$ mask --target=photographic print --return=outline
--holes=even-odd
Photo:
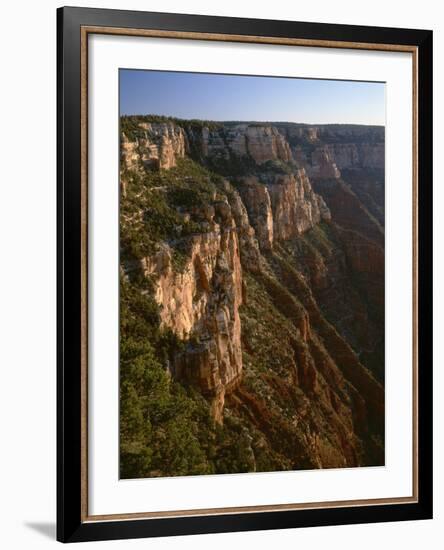
[[[120,475],[121,479],[384,466],[384,316],[385,83],[119,69],[120,114]]]
[[[57,15],[57,540],[72,542],[429,519],[433,517],[432,364],[432,31],[426,30],[117,10],[63,7]]]

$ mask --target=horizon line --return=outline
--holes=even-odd
[[[169,119],[175,119],[181,121],[215,122],[220,123],[245,123],[254,124],[259,123],[264,124],[292,124],[304,126],[333,126],[337,125],[348,126],[361,126],[385,128],[385,124],[371,124],[359,122],[300,122],[288,120],[256,120],[248,119],[244,120],[236,119],[207,119],[194,117],[190,118],[185,118],[172,115],[162,115],[150,113],[146,114],[134,113],[120,113],[118,117],[163,117]]]

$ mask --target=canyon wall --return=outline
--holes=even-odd
[[[183,129],[170,122],[164,123],[155,123],[141,122],[137,127],[137,133],[132,136],[128,136],[123,132],[121,136],[121,156],[125,165],[128,169],[141,168],[168,169],[177,165],[177,159],[185,157],[185,137]]]
[[[285,137],[289,143],[293,154],[300,162],[307,165],[309,171],[315,170],[312,175],[316,174],[321,156],[327,157],[326,162],[335,166],[338,170],[357,168],[384,169],[385,157],[385,129],[381,127],[346,125],[297,126],[288,123],[276,126]]]
[[[176,165],[176,160],[191,152],[192,146],[202,158],[230,160],[231,156],[247,157],[260,167],[264,163],[276,161],[304,168],[308,176],[318,178],[340,178],[341,170],[356,169],[385,170],[385,131],[383,127],[371,127],[347,125],[327,125],[313,126],[276,123],[271,124],[247,123],[229,124],[215,123],[211,126],[168,122],[140,122],[137,126],[136,138],[122,133],[122,155],[127,165],[133,167],[139,158],[146,167],[170,168]]]
[[[206,232],[190,236],[189,249],[185,265],[179,270],[174,268],[171,248],[165,243],[154,256],[143,259],[143,274],[155,278],[155,299],[162,308],[160,314],[162,323],[170,328],[183,340],[188,342],[186,348],[174,358],[170,369],[174,377],[196,385],[207,396],[211,399],[214,419],[221,422],[225,393],[234,389],[240,381],[242,369],[242,358],[239,307],[242,303],[242,274],[240,260],[238,235],[229,202],[221,201],[202,210],[199,214],[209,226]]]
[[[174,381],[196,388],[208,400],[211,416],[225,431],[241,425],[248,450],[248,470],[336,467],[383,463],[384,414],[383,363],[384,253],[383,204],[384,130],[372,127],[308,126],[287,124],[166,122],[132,121],[130,127],[123,126],[121,145],[121,182],[124,200],[141,203],[132,215],[140,221],[141,235],[149,235],[150,252],[124,258],[121,269],[130,283],[136,271],[150,283],[152,295],[159,309],[160,329],[169,329],[182,344],[168,358],[166,367]],[[167,231],[152,224],[153,204],[158,216],[172,221]],[[137,227],[128,223],[128,234]]]

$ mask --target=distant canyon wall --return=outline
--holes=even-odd
[[[210,129],[208,126],[178,125],[173,122],[139,123],[137,136],[132,142],[126,135],[122,135],[122,154],[126,163],[131,166],[140,158],[145,166],[168,169],[176,165],[176,158],[183,158],[185,154],[198,154],[203,158],[230,161],[233,154],[240,158],[248,157],[259,166],[271,161],[293,164],[306,171],[309,177],[324,178],[339,178],[343,169],[367,169],[384,170],[385,160],[384,152],[385,144],[384,127],[346,126],[303,126],[287,124],[214,124]]]

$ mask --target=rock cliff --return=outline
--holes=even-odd
[[[292,155],[289,144],[275,126],[248,124],[239,124],[234,126],[228,127],[221,126],[212,130],[204,126],[201,130],[201,135],[195,135],[194,129],[189,129],[191,140],[198,142],[200,146],[203,157],[222,157],[228,160],[230,153],[235,154],[240,157],[249,156],[259,165],[271,160],[279,159],[284,162],[288,162],[292,160]]]
[[[272,178],[267,185],[271,200],[273,215],[274,236],[277,240],[286,240],[304,233],[322,221],[331,221],[330,212],[323,199],[320,195],[315,193],[304,169],[300,169],[289,175],[279,175]]]
[[[138,168],[142,166],[145,168],[168,169],[177,165],[177,158],[183,158],[185,154],[185,136],[183,130],[179,127],[170,122],[164,123],[156,123],[140,122],[132,133],[122,133],[121,144],[121,155],[125,166],[129,169]]]
[[[321,179],[339,179],[343,171],[372,171],[383,175],[385,164],[385,139],[383,127],[371,127],[347,125],[301,126],[286,124],[276,126],[288,142],[293,156],[298,165],[305,168],[310,178]]]
[[[221,422],[225,392],[233,390],[239,383],[242,370],[241,336],[239,308],[242,303],[242,276],[237,228],[229,203],[225,201],[220,201],[208,206],[197,214],[204,217],[208,227],[208,231],[188,237],[188,250],[185,263],[179,271],[173,264],[172,250],[168,244],[162,244],[155,255],[142,259],[143,275],[153,278],[155,299],[161,308],[160,317],[163,324],[172,329],[177,336],[187,343],[185,349],[175,357],[171,366],[171,372],[176,379],[186,381],[195,385],[212,401],[213,417]]]
[[[151,296],[158,316],[152,322],[160,360],[173,381],[198,391],[207,401],[209,414],[222,431],[212,433],[214,450],[200,449],[215,472],[355,466],[383,464],[384,414],[383,364],[384,356],[384,263],[383,194],[384,132],[381,128],[245,123],[204,123],[168,120],[164,121],[128,117],[122,123],[121,158],[122,211],[121,215],[122,271],[124,280],[143,296]]]

